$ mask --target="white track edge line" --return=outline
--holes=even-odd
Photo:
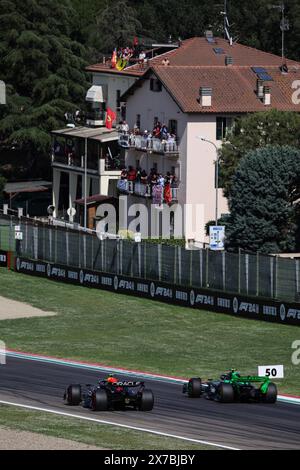
[[[66,360],[36,355],[25,354],[25,353],[11,351],[7,350],[6,353],[7,356],[12,357],[28,360],[49,363],[60,365],[91,370],[95,370],[107,372],[112,372],[132,376],[136,376],[150,379],[167,383],[176,383],[180,384],[187,383],[188,380],[165,376],[161,375],[157,375],[149,373],[137,371],[132,371],[124,369],[119,369],[115,367],[103,366],[94,364],[82,363],[70,360]],[[284,403],[292,404],[296,405],[300,405],[300,398],[295,397],[291,397],[283,395],[278,395],[277,401]]]
[[[201,440],[194,439],[185,437],[162,432],[144,428],[122,424],[115,423],[110,421],[102,420],[97,419],[73,414],[50,409],[27,405],[11,402],[0,400],[0,404],[3,404],[22,408],[31,409],[36,411],[40,411],[59,415],[98,423],[113,426],[124,428],[156,435],[163,437],[167,437],[186,441],[194,443],[206,445],[221,448],[228,450],[240,450],[240,449],[224,445]]]

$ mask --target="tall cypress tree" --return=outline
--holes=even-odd
[[[88,86],[84,70],[85,64],[85,48],[73,39],[73,20],[75,21],[74,11],[69,0],[16,0],[0,0],[0,62],[1,78],[7,83],[7,105],[0,110],[0,146],[4,160],[4,152],[19,163],[24,162],[24,167],[28,166],[31,175],[42,176],[49,173],[49,160],[50,140],[49,131],[64,126],[64,114],[75,110],[84,100],[85,92]]]

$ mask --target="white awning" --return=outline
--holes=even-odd
[[[99,86],[93,85],[88,91],[86,97],[86,101],[93,102],[98,102],[102,103],[105,102],[105,91],[103,86]]]

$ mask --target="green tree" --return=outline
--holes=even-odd
[[[128,0],[114,0],[112,1],[107,1],[105,6],[97,15],[97,34],[95,38],[99,45],[99,50],[106,53],[111,53],[115,47],[122,47],[133,43],[133,40],[136,35],[141,32],[142,26],[137,17],[136,10],[130,6]]]
[[[73,21],[76,15],[69,0],[24,0],[20,1],[0,0],[0,63],[1,75],[7,84],[7,105],[0,109],[0,149],[10,155],[12,149],[19,154],[20,163],[28,161],[31,176],[42,176],[49,171],[50,130],[64,126],[64,116],[65,112],[72,112],[83,103],[88,84],[84,70],[86,63],[84,59],[86,53],[85,48],[73,39]]]
[[[270,146],[252,151],[242,158],[234,177],[229,199],[230,217],[227,229],[227,243],[230,248],[235,250],[239,248],[255,252],[272,253],[293,251],[296,247],[297,229],[298,220],[300,188],[300,151],[288,146]]]
[[[267,145],[288,145],[298,148],[300,144],[300,118],[299,114],[292,112],[283,112],[275,110],[251,114],[237,120],[230,135],[228,135],[227,142],[223,144],[220,154],[220,160],[222,183],[225,196],[229,197],[232,184],[232,179],[235,172],[242,157],[251,150],[264,147]]]

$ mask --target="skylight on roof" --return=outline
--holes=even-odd
[[[214,48],[214,51],[215,53],[220,55],[221,54],[225,54],[225,53],[224,49],[220,48]]]

